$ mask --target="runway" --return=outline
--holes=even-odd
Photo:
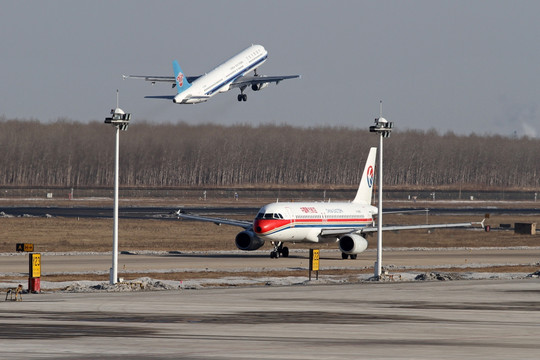
[[[540,348],[537,335],[540,322],[538,307],[540,285],[537,279],[507,281],[470,281],[391,283],[365,283],[352,285],[267,287],[258,287],[126,293],[90,293],[80,294],[52,293],[26,296],[22,302],[4,302],[0,311],[0,346],[5,359],[313,359],[458,359],[462,358],[503,359],[537,359]]]
[[[169,207],[159,206],[132,206],[119,208],[119,217],[135,219],[176,219],[173,213],[180,209],[188,213],[206,216],[226,217],[231,216],[243,216],[247,219],[253,219],[261,206],[186,206],[178,205]],[[498,207],[496,203],[491,206],[484,206],[480,205],[456,207],[444,207],[448,205],[444,203],[435,205],[411,207],[408,203],[406,207],[393,207],[385,208],[384,212],[408,212],[413,211],[420,212],[428,210],[431,215],[451,215],[455,214],[466,215],[502,214],[525,215],[533,216],[540,214],[540,208],[518,203],[511,207],[507,205]],[[0,211],[12,216],[35,216],[42,217],[46,216],[61,217],[102,218],[113,218],[113,207],[93,206],[78,206],[68,207],[46,206],[0,206]]]

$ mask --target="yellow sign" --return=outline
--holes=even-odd
[[[33,252],[34,250],[34,244],[32,243],[17,243],[16,246],[16,251],[19,252]]]
[[[318,271],[319,269],[319,254],[320,250],[318,249],[311,249],[310,254],[310,270],[313,271]]]
[[[41,275],[41,254],[30,254],[29,261],[30,259],[30,272],[29,277],[34,278],[40,277]]]

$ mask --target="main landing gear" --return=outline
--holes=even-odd
[[[245,94],[244,95],[243,90],[238,96],[237,98],[239,102],[244,101],[244,102],[247,101],[247,94]]]
[[[283,247],[283,243],[282,242],[278,242],[277,244],[274,242],[272,242],[273,247],[274,245],[274,249],[270,254],[270,258],[277,258],[281,256],[282,257],[288,257],[289,255],[289,248],[287,247]]]
[[[351,254],[349,255],[345,253],[342,253],[342,259],[346,260],[349,256],[351,258],[349,259],[355,260],[353,259],[357,259],[357,254]]]

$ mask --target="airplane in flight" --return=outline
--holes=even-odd
[[[367,249],[368,243],[365,236],[378,230],[374,219],[377,215],[379,209],[371,204],[376,154],[377,149],[373,146],[370,150],[356,196],[352,202],[278,202],[265,205],[259,211],[253,222],[238,220],[211,218],[188,214],[179,209],[176,214],[179,218],[191,220],[212,222],[219,225],[223,224],[237,226],[244,228],[236,237],[235,242],[239,249],[247,251],[257,250],[264,245],[265,241],[269,241],[273,244],[274,248],[270,254],[270,258],[289,257],[289,248],[282,245],[287,242],[302,243],[324,243],[337,242],[343,259],[356,259],[358,254]],[[475,222],[443,224],[382,226],[383,231],[393,231],[419,229],[452,228],[469,227],[475,225],[483,226],[483,222]]]
[[[177,89],[177,95],[149,96],[145,96],[145,98],[172,100],[175,104],[192,104],[205,102],[216,94],[226,92],[234,88],[238,88],[240,92],[237,97],[238,101],[247,101],[247,94],[244,93],[245,89],[249,87],[254,91],[258,91],[266,87],[271,83],[279,84],[282,80],[295,78],[299,78],[301,75],[269,76],[259,75],[256,69],[267,60],[268,53],[264,47],[260,45],[252,45],[218,66],[209,72],[199,76],[185,76],[180,66],[176,60],[173,61],[173,68],[174,76],[157,76],[123,75],[123,79],[129,78],[138,79],[143,79],[149,81],[153,84],[157,82],[167,82],[172,83],[172,87]],[[246,76],[250,71],[254,71],[252,76]]]

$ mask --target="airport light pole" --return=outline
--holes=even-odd
[[[118,281],[118,204],[119,182],[119,134],[120,130],[127,131],[131,114],[125,112],[118,107],[118,89],[117,91],[117,105],[116,109],[112,109],[111,112],[112,117],[106,118],[104,122],[110,124],[115,127],[116,131],[115,154],[115,169],[114,190],[113,233],[113,249],[112,266],[110,270],[110,284],[116,284]]]
[[[382,215],[383,171],[383,138],[389,137],[393,127],[393,123],[388,121],[382,117],[382,100],[380,103],[380,117],[375,119],[375,125],[370,126],[370,132],[378,133],[380,138],[379,145],[379,154],[378,177],[379,181],[378,196],[378,205],[377,228],[377,260],[375,266],[375,270],[374,274],[377,279],[380,279],[382,272]]]

